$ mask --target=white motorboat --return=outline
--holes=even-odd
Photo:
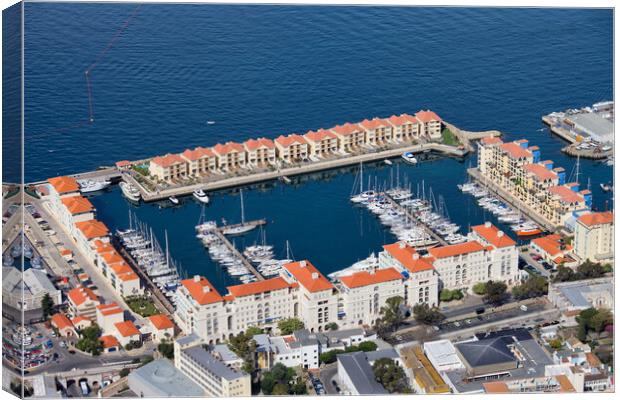
[[[83,193],[89,193],[99,191],[104,189],[111,185],[110,181],[87,180],[81,180],[77,182],[80,187],[80,191]]]
[[[391,160],[387,159],[385,159],[384,162],[386,165],[391,165],[393,164]]]
[[[404,152],[401,157],[407,162],[413,164],[417,164],[418,161],[414,154],[410,152]]]
[[[201,189],[200,189],[193,192],[193,197],[197,199],[199,202],[207,204],[209,203],[209,196]]]
[[[136,187],[129,183],[123,181],[119,185],[124,196],[128,199],[135,202],[139,202],[141,197],[141,193],[140,192]]]
[[[177,205],[179,204],[179,200],[174,196],[171,196],[168,198],[171,203]]]

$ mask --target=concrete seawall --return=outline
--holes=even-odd
[[[477,140],[481,139],[485,137],[497,137],[501,136],[501,132],[497,130],[492,130],[475,132],[467,131],[461,129],[443,120],[444,125],[456,136],[468,151],[475,151],[471,143],[472,140]]]

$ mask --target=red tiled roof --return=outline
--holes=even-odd
[[[217,154],[220,155],[224,155],[233,152],[240,152],[238,153],[244,152],[244,148],[241,144],[234,142],[230,141],[225,144],[217,144],[213,147],[213,151]]]
[[[560,386],[560,392],[576,392],[575,388],[574,387],[568,378],[564,375],[557,375],[555,377]]]
[[[414,124],[419,123],[419,122],[416,117],[412,116],[408,114],[402,114],[399,116],[394,115],[388,118],[388,120],[392,125],[396,126],[400,126],[408,123],[412,123]]]
[[[316,292],[333,289],[333,284],[314,267],[310,261],[304,260],[302,261],[289,263],[284,265],[284,268],[304,287],[311,292]]]
[[[121,335],[121,336],[126,337],[138,335],[140,334],[140,332],[137,328],[132,321],[122,321],[124,322],[119,322],[114,324],[117,330]]]
[[[160,330],[173,328],[174,326],[172,322],[168,316],[164,314],[157,314],[159,315],[155,315],[148,317],[151,323],[156,329]]]
[[[498,137],[488,136],[490,137],[485,137],[481,139],[481,142],[485,145],[490,145],[494,144],[503,143],[503,141]]]
[[[106,336],[101,336],[100,339],[103,344],[103,349],[107,349],[115,347],[120,347],[120,344],[118,340],[112,335],[104,335]]]
[[[272,291],[284,289],[291,286],[281,277],[277,277],[271,279],[233,286],[229,286],[228,290],[232,296],[237,297],[241,297]]]
[[[385,250],[408,270],[414,273],[426,270],[434,269],[432,263],[433,259],[429,257],[421,257],[415,250],[415,249],[400,242],[382,246]]]
[[[390,126],[389,122],[385,119],[376,117],[371,120],[365,119],[361,122],[358,124],[364,128],[369,130],[376,129],[380,127],[386,127]]]
[[[275,139],[275,143],[276,143],[284,147],[288,147],[294,144],[307,144],[307,143],[303,136],[296,134],[291,134],[286,136],[282,135],[281,135]]]
[[[532,157],[532,153],[526,149],[522,148],[517,142],[508,142],[510,143],[505,143],[501,145],[502,150],[508,153],[510,157],[515,158],[527,158]]]
[[[557,174],[554,171],[547,168],[543,165],[539,164],[526,164],[522,167],[527,171],[535,175],[537,179],[541,181],[548,180],[552,180],[557,178]]]
[[[129,272],[126,272],[118,274],[117,275],[119,279],[125,282],[136,280],[139,280],[139,276],[134,272],[133,271]]]
[[[378,284],[392,281],[401,280],[404,278],[395,268],[389,267],[390,268],[379,269],[372,271],[361,271],[347,276],[343,276],[339,278],[343,285],[351,289],[366,286]]]
[[[437,258],[442,258],[451,257],[457,255],[466,254],[486,250],[478,241],[470,241],[465,243],[443,246],[429,249],[429,253],[433,256]]]
[[[69,212],[73,215],[84,213],[88,212],[93,211],[94,207],[90,201],[84,197],[80,196],[73,196],[67,197],[62,199],[62,202]]]
[[[68,298],[74,305],[78,307],[84,303],[88,300],[90,300],[98,303],[98,298],[91,289],[82,286],[78,286],[68,292]]]
[[[199,276],[197,282],[196,277],[181,281],[181,283],[187,290],[192,298],[200,305],[205,305],[223,301],[222,296],[218,293],[210,282],[205,277]]]
[[[537,238],[530,241],[536,245],[552,257],[554,257],[562,254],[562,250],[560,248],[560,242],[561,236],[557,234],[551,234],[546,236]]]
[[[92,239],[107,236],[109,233],[108,229],[105,224],[96,220],[93,219],[81,222],[77,222],[75,225],[84,235],[88,240]]]
[[[66,176],[58,176],[60,177],[49,178],[48,183],[60,194],[66,193],[75,192],[79,191],[79,186],[77,182],[74,178]]]
[[[578,219],[581,223],[587,226],[592,226],[604,224],[608,224],[613,223],[613,213],[609,211],[604,212],[594,212],[587,214],[582,214]]]
[[[207,157],[205,158],[213,157],[215,156],[212,150],[207,148],[199,147],[196,148],[192,150],[188,149],[187,149],[182,153],[181,154],[184,158],[190,161],[194,161]]]
[[[554,186],[549,188],[549,192],[559,196],[561,201],[567,203],[577,203],[583,201],[583,196],[576,192],[572,190],[566,185],[562,185],[560,186]]]
[[[117,314],[124,314],[123,309],[118,306],[118,304],[113,302],[114,303],[102,304],[101,304],[96,307],[99,312],[104,316],[112,315]]]
[[[102,254],[102,257],[106,263],[110,266],[114,265],[112,264],[122,263],[125,261],[124,260],[116,250],[112,250]]]
[[[472,227],[471,229],[488,242],[497,248],[507,247],[516,245],[516,242],[503,232],[496,227],[490,223]]]
[[[59,313],[52,315],[51,321],[52,325],[59,329],[69,328],[73,328],[73,325],[66,315]]]
[[[274,143],[271,139],[263,138],[259,138],[257,139],[250,139],[245,142],[244,143],[246,149],[251,150],[255,150],[261,147],[266,147],[270,149],[276,148]]]
[[[333,132],[323,129],[319,129],[321,130],[313,131],[308,131],[304,136],[304,137],[307,141],[318,142],[326,138],[334,139],[336,136]]]
[[[342,125],[337,125],[330,129],[338,135],[345,135],[345,136],[353,134],[355,132],[359,132],[363,130],[361,128],[358,124],[346,123]]]
[[[84,316],[77,316],[70,321],[75,325],[79,324],[81,322],[87,322],[92,323],[92,321],[88,318]]]
[[[118,161],[115,163],[116,167],[120,168],[128,166],[132,163],[131,162],[127,160],[120,160],[122,161]]]
[[[182,157],[178,154],[168,154],[164,156],[157,156],[153,158],[152,157],[151,163],[152,162],[165,168],[171,166],[175,164],[181,164],[185,162]]]
[[[415,114],[416,118],[420,121],[424,123],[426,123],[432,121],[437,121],[441,122],[442,121],[440,117],[434,112],[429,110],[421,110]]]

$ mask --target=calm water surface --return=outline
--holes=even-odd
[[[257,135],[274,137],[282,133],[301,132],[348,121],[431,108],[448,121],[469,130],[501,129],[510,140],[525,137],[542,148],[543,154],[571,172],[575,161],[559,152],[564,143],[549,134],[540,121],[542,114],[612,98],[612,11],[606,10],[501,9],[339,7],[233,6],[184,5],[73,4],[30,3],[26,5],[26,181],[106,166],[120,159],[135,159],[225,140],[240,140]],[[394,240],[367,211],[350,206],[348,199],[357,170],[353,168],[310,177],[294,185],[275,184],[245,189],[247,218],[268,218],[267,239],[283,257],[287,238],[297,259],[309,258],[325,273],[344,267]],[[173,208],[150,204],[131,209],[152,227],[163,242],[163,229],[168,229],[172,256],[190,273],[204,273],[219,289],[229,283],[193,235],[200,209],[189,197],[181,207]],[[445,198],[451,218],[465,227],[488,219],[469,197],[459,194],[455,185],[464,180],[468,161],[445,159],[413,167],[402,165],[401,172],[415,188],[423,180]],[[127,226],[129,205],[116,189],[93,198],[100,218],[113,229]],[[596,207],[604,208],[611,196],[604,194],[597,186],[612,179],[612,169],[592,161],[582,161],[582,185],[590,178]],[[211,219],[239,220],[239,193],[217,192],[206,212]],[[389,180],[391,170],[381,163],[367,169],[379,181]],[[90,113],[84,71],[90,66],[92,109]],[[238,245],[257,240],[257,232],[235,240]],[[5,168],[4,180],[17,180],[15,171]]]

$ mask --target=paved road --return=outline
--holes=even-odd
[[[334,386],[332,382],[334,380],[337,378],[337,362],[320,369],[319,378],[323,384],[325,388],[327,395],[336,395],[340,393]]]
[[[462,336],[467,332],[507,326],[511,326],[510,323],[516,321],[521,325],[541,318],[541,314],[546,318],[550,318],[552,314],[560,314],[557,310],[545,302],[528,305],[527,311],[523,311],[518,307],[495,312],[487,312],[483,315],[471,318],[466,318],[457,321],[444,323],[435,328],[421,325],[413,328],[402,328],[391,338],[386,341],[393,345],[400,345],[405,343],[414,342],[421,340],[435,340],[438,338],[448,336]],[[555,320],[556,316],[551,317]]]

